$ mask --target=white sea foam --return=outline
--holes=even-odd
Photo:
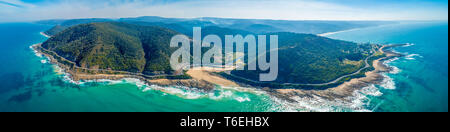
[[[237,97],[234,99],[240,102],[249,102],[252,100],[248,97]]]
[[[393,69],[388,73],[393,74],[397,74],[401,72],[401,70],[397,67],[393,66],[389,66]]]
[[[390,65],[392,62],[399,60],[399,58],[397,57],[394,58],[383,62],[383,64],[391,68],[392,70],[388,73],[393,74],[397,74],[401,72],[401,71],[398,67]]]
[[[41,58],[44,56],[42,54],[37,51],[33,48],[33,45],[28,47],[31,49],[32,49],[32,50],[35,54],[36,56]]]
[[[140,88],[143,88],[148,86],[144,81],[134,78],[126,78],[122,80],[126,81],[125,82],[134,84]]]
[[[168,94],[175,95],[182,98],[187,99],[198,99],[206,96],[204,95],[207,95],[197,90],[190,89],[185,87],[163,87],[155,85],[152,85],[143,89],[143,92],[147,92],[153,90],[158,90]]]
[[[280,105],[278,111],[293,112],[291,111],[310,112],[341,112],[345,111],[364,112],[370,112],[372,111],[366,108],[370,101],[369,96],[376,97],[383,95],[375,85],[370,85],[372,86],[365,87],[360,90],[356,90],[352,95],[342,100],[341,99],[329,100],[315,95],[311,98],[312,97],[303,97],[295,96],[290,98],[297,101],[293,103],[280,99],[274,98],[274,101]]]
[[[52,64],[52,66],[54,70],[54,72],[58,75],[62,75],[62,78],[64,82],[80,85],[82,85],[86,83],[86,82],[82,80],[80,81],[76,81],[72,79],[71,74],[68,73],[63,70],[64,69],[55,64]]]
[[[359,91],[361,94],[373,96],[378,97],[378,96],[382,96],[384,94],[373,84],[369,86],[364,88]]]
[[[389,74],[385,73],[382,73],[382,75],[384,78],[380,85],[382,87],[386,89],[388,89],[392,90],[396,89],[396,85],[394,79],[387,75]],[[387,73],[392,74],[397,74],[401,72],[401,71],[398,67],[394,66],[391,65],[391,63],[400,59],[401,58],[396,57],[396,58],[391,59],[384,62],[385,65],[389,66],[392,70],[389,72]],[[419,57],[421,56],[417,54],[410,54],[405,57],[406,59],[418,56]],[[406,53],[401,53],[404,54],[408,54]],[[411,45],[413,45],[412,43]]]
[[[212,93],[212,92],[208,94],[208,97],[211,99],[215,100],[219,100],[225,98],[229,98],[233,96],[235,94],[231,91],[223,90],[220,90],[219,94]]]
[[[196,88],[191,88],[179,86],[165,87],[155,85],[151,85],[142,90],[145,92],[152,90],[157,90],[163,92],[167,94],[179,96],[179,97],[187,99],[197,99],[206,98],[214,100],[231,99],[233,99],[239,102],[248,102],[252,100],[248,97],[248,94],[263,95],[263,94],[267,95],[267,93],[263,91],[253,88],[231,87],[217,87],[214,91],[210,92],[205,92],[200,90]],[[241,94],[236,94],[239,93]]]
[[[414,46],[416,44],[412,43],[405,43],[407,44],[401,47],[407,47]]]
[[[350,101],[344,101],[339,99],[333,100],[329,100],[313,95],[313,97],[303,97],[295,96],[290,98],[294,100],[297,101],[293,103],[280,99],[275,99],[276,102],[282,105],[279,108],[280,111],[289,112],[295,111],[304,112],[330,112],[351,111],[370,111],[363,107],[364,104],[363,99],[367,98],[368,97],[358,95],[352,96]]]
[[[76,81],[72,79],[70,74],[64,72],[63,76],[63,80],[66,82],[67,82],[79,85],[85,84],[85,82],[81,81]]]
[[[40,58],[44,58],[45,56],[45,59],[39,61],[44,64],[50,62],[50,58],[47,57],[40,53],[36,50],[33,48],[33,45],[28,47],[31,49],[32,49],[32,50],[36,56]],[[34,45],[36,45],[35,43]]]
[[[389,60],[384,61],[384,64],[389,64],[395,61],[399,60],[399,58],[397,57],[394,58]]]
[[[156,85],[152,85],[143,89],[143,92],[146,92],[154,90],[160,91],[164,93],[163,96],[169,95],[173,95],[186,99],[199,99],[206,98],[214,100],[232,99],[237,101],[240,102],[247,102],[251,101],[250,97],[246,93],[245,95],[246,92],[241,91],[237,91],[230,89],[217,88],[215,91],[211,92],[204,92],[198,89],[194,88],[182,87],[180,86],[164,87]],[[237,92],[241,93],[242,94],[237,94]]]
[[[240,87],[234,87],[220,86],[220,88],[227,90],[239,91],[240,92],[251,93],[257,95],[267,94],[266,92],[259,89],[254,88]]]
[[[384,78],[385,79],[381,82],[380,86],[386,89],[388,89],[392,90],[396,89],[396,85],[393,79],[384,73],[382,74]]]
[[[417,57],[422,58],[424,57],[418,54],[410,54],[406,56],[405,55],[405,59],[410,60],[415,60],[416,58]]]

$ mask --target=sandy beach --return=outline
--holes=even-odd
[[[41,35],[47,38],[51,38],[52,37],[48,35],[43,32],[40,32]]]
[[[220,72],[224,71],[223,69],[211,68],[194,68],[189,70],[188,70],[187,74],[191,76],[193,79],[198,80],[202,80],[215,84],[223,86],[232,87],[239,87],[239,85],[238,84],[234,82],[223,78],[212,74],[215,72]]]

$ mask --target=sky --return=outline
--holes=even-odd
[[[117,18],[147,16],[156,16],[176,18],[220,17],[225,18],[264,19],[289,20],[448,20],[448,0],[0,0],[0,22],[19,22],[52,19],[96,18]]]

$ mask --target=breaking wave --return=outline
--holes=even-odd
[[[391,71],[387,73],[383,73],[381,74],[384,78],[380,85],[382,87],[385,89],[389,89],[392,90],[396,89],[396,85],[394,79],[389,76],[388,74],[398,74],[402,71],[397,67],[392,65],[391,63],[392,63],[400,59],[401,58],[396,57],[395,58],[385,61],[383,64],[391,68]]]
[[[290,112],[299,112],[297,111],[304,112],[372,112],[372,110],[366,109],[370,101],[370,97],[377,97],[383,95],[375,85],[370,85],[372,86],[365,87],[360,90],[357,90],[353,92],[352,96],[342,99],[329,100],[315,95],[311,97],[303,97],[295,96],[290,98],[297,102],[289,102],[285,100],[279,99],[274,99],[276,103],[281,104],[279,111]]]
[[[422,58],[424,57],[418,54],[410,54],[406,56],[405,55],[405,59],[410,60],[415,60],[416,58],[417,57]]]
[[[384,61],[383,64],[391,68],[391,71],[388,73],[393,74],[397,74],[401,72],[401,71],[398,67],[390,65],[391,63],[400,59],[401,58],[396,57],[395,58],[388,60]]]
[[[248,102],[252,101],[250,97],[248,95],[252,93],[248,93],[245,91],[237,91],[228,89],[218,88],[217,89],[211,92],[205,92],[201,90],[194,88],[183,87],[179,86],[175,87],[174,86],[170,87],[164,87],[155,85],[151,85],[146,87],[141,91],[146,92],[154,90],[160,91],[166,94],[174,95],[185,99],[202,99],[223,100],[234,100],[240,102]]]
[[[41,58],[44,56],[42,54],[35,50],[34,51],[33,45],[28,47],[34,52],[34,53],[37,57]],[[33,44],[35,45],[37,44]]]
[[[407,47],[414,46],[416,44],[412,43],[405,43],[407,44],[401,47]]]
[[[383,75],[384,79],[381,83],[380,86],[386,89],[388,89],[392,90],[396,89],[396,85],[393,79],[387,75],[383,73],[382,75]]]

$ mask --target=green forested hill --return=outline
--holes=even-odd
[[[278,77],[276,81],[278,83],[286,83],[309,84],[323,83],[331,81],[343,75],[352,73],[365,66],[362,60],[366,58],[371,49],[371,45],[365,45],[331,39],[308,34],[284,33],[272,33],[279,36],[279,70]],[[259,80],[259,74],[268,72],[256,71],[233,71],[232,74],[253,80]]]
[[[175,49],[170,49],[169,45],[171,37],[179,33],[164,28],[148,26],[140,26],[123,23],[92,23],[90,24],[83,24],[69,28],[51,38],[42,45],[45,48],[54,51],[63,57],[76,63],[80,66],[88,68],[101,69],[108,69],[143,73],[150,74],[164,74],[171,73],[169,62],[170,55]]]

